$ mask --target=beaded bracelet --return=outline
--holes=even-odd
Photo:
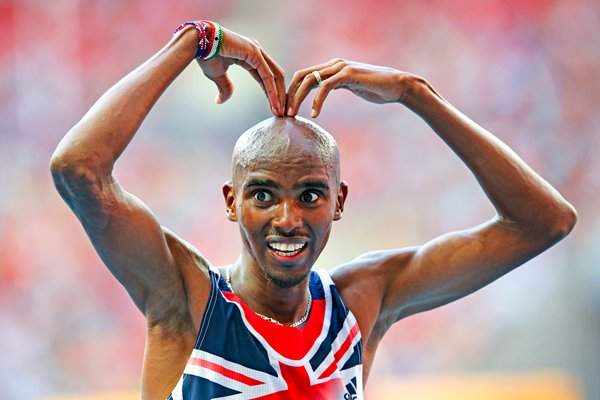
[[[205,20],[199,21],[185,22],[176,29],[173,35],[177,34],[187,26],[194,26],[198,35],[198,49],[195,58],[199,61],[211,59],[218,54],[221,48],[223,34],[221,26],[215,22]]]

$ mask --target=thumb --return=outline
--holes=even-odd
[[[216,85],[219,91],[214,101],[218,104],[222,104],[230,98],[233,93],[234,88],[233,83],[226,73],[224,75],[217,77],[211,78]]]

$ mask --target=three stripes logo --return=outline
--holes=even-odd
[[[347,394],[346,392],[344,395],[344,400],[356,400],[357,398],[356,377],[355,377],[351,379],[350,383],[349,383],[345,386]]]

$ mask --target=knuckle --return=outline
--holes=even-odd
[[[253,68],[258,68],[258,67],[260,64],[258,54],[254,53],[250,55],[249,56],[246,60],[247,63]]]
[[[301,79],[302,75],[301,71],[296,71],[293,75],[293,80],[296,81]]]
[[[248,44],[248,49],[249,53],[253,54],[260,53],[260,47],[255,43],[251,40],[250,40]]]
[[[345,65],[340,72],[340,73],[342,76],[346,76],[349,74],[351,74],[356,71],[356,68],[352,66],[348,65]]]
[[[329,80],[325,80],[321,82],[320,88],[321,88],[320,92],[327,92],[332,89],[333,83],[329,78]]]
[[[314,99],[315,103],[320,103],[324,101],[330,91],[331,90],[327,89],[324,88],[318,92]]]

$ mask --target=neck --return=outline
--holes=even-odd
[[[286,325],[300,320],[306,313],[308,301],[308,287],[309,275],[296,285],[288,288],[282,288],[275,285],[266,277],[261,268],[250,263],[245,263],[242,255],[236,263],[230,266],[230,284],[235,294],[239,297],[255,312],[274,319]]]

